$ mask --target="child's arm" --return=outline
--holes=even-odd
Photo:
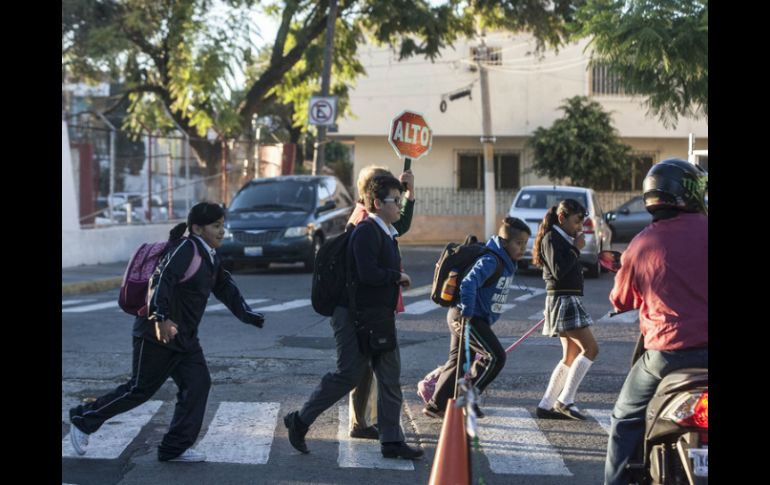
[[[497,265],[496,257],[490,254],[485,254],[477,260],[460,283],[460,305],[458,306],[461,311],[461,315],[466,318],[471,318],[474,313],[477,292],[494,272]]]
[[[254,312],[246,302],[232,278],[230,273],[222,268],[220,264],[213,292],[217,299],[224,303],[234,316],[244,323],[253,325],[262,328],[264,321],[264,316],[260,313]]]
[[[559,236],[551,235],[546,244],[541,244],[541,256],[546,262],[553,276],[557,280],[562,279],[574,271],[582,271],[582,266],[579,261],[579,251],[574,247],[565,242],[563,246],[556,248],[553,242],[553,238]]]

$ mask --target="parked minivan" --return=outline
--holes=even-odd
[[[253,268],[265,268],[272,262],[303,262],[306,270],[312,271],[315,255],[325,240],[344,232],[347,221],[355,205],[352,198],[340,180],[332,176],[306,176],[292,175],[256,179],[243,186],[234,197],[225,214],[225,239],[218,251],[226,267],[233,268],[237,265],[247,265]]]
[[[526,251],[523,257],[519,259],[519,266],[524,269],[532,262],[532,247],[540,225],[548,209],[562,200],[568,198],[575,199],[586,208],[588,214],[584,221],[583,229],[586,244],[581,251],[580,260],[587,270],[586,275],[591,278],[599,277],[600,267],[598,257],[599,251],[611,249],[612,233],[604,217],[593,190],[588,188],[572,186],[533,186],[522,187],[514,198],[508,216],[520,218],[529,225],[532,233],[528,241]]]

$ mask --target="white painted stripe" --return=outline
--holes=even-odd
[[[611,419],[612,409],[587,409],[586,411],[593,417],[609,436],[610,433]]]
[[[501,313],[503,313],[515,307],[517,305],[515,304],[503,304],[501,308]]]
[[[546,290],[542,288],[534,288],[536,289],[531,289],[532,293],[528,293],[524,295],[522,295],[514,299],[514,301],[525,301],[546,293]]]
[[[252,309],[258,312],[277,312],[311,305],[311,299],[296,299],[284,303],[257,308]]]
[[[117,300],[110,302],[106,302],[87,305],[74,307],[63,308],[61,312],[76,312],[78,313],[110,308],[117,308],[118,306]]]
[[[397,459],[387,459],[382,456],[379,441],[367,439],[357,439],[349,437],[349,428],[348,405],[339,406],[338,421],[339,421],[337,438],[339,442],[338,464],[342,468],[372,468],[402,470],[414,470],[414,466],[412,460]]]
[[[62,457],[97,459],[116,459],[134,439],[159,409],[164,401],[148,401],[133,409],[112,418],[105,422],[99,430],[89,436],[89,443],[86,454],[82,457],[77,454],[72,447],[68,433],[62,441]]]
[[[507,474],[572,476],[559,453],[549,442],[527,410],[523,408],[484,407],[486,417],[478,422],[480,438],[480,443],[494,473]]]
[[[533,320],[538,321],[544,317],[544,311],[542,310],[539,311],[533,314],[528,317],[528,320]]]
[[[619,314],[615,316],[610,317],[611,310],[606,313],[599,321],[605,323],[633,323],[639,320],[639,310],[637,309]]]
[[[417,287],[402,292],[403,297],[408,297],[419,296],[430,293],[433,285],[427,285],[423,286]]]
[[[224,304],[220,303],[215,305],[209,306],[206,309],[206,311],[215,311],[226,310],[227,308]],[[268,299],[249,299],[244,301],[251,306],[251,305],[268,301]]]
[[[405,306],[404,314],[424,314],[428,312],[443,308],[431,300],[422,300]]]
[[[280,404],[276,402],[221,402],[213,419],[204,437],[195,448],[206,454],[207,462],[213,462],[247,464],[264,464],[268,461]]]
[[[95,301],[94,299],[85,299],[79,300],[75,299],[77,300],[62,300],[62,306],[66,306]]]

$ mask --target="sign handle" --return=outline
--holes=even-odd
[[[411,165],[411,158],[407,157],[405,157],[404,160],[404,166],[403,170],[404,172],[410,169]],[[404,187],[408,190],[409,189],[408,184],[404,183]]]

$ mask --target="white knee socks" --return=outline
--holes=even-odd
[[[538,406],[543,409],[550,410],[553,408],[555,401],[565,384],[570,368],[560,361],[559,362],[552,372],[546,391]]]
[[[581,354],[573,361],[566,378],[566,383],[560,393],[558,399],[560,402],[566,405],[573,403],[576,391],[591,366],[593,362]]]

